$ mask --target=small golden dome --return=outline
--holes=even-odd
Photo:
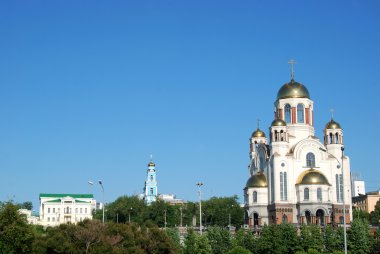
[[[148,165],[148,167],[155,167],[155,163],[152,161],[150,161]]]
[[[332,119],[331,118],[330,122],[327,123],[325,127],[325,130],[330,129],[342,129],[339,123],[335,121]]]
[[[307,170],[300,174],[299,178],[298,176],[297,184],[306,185],[330,185],[326,177],[320,172],[316,170],[312,169],[308,170]]]
[[[262,172],[258,172],[250,177],[246,184],[246,188],[255,187],[257,188],[268,187],[268,186],[267,182],[266,177]]]
[[[271,126],[286,126],[286,122],[283,120],[278,118],[274,120],[273,119]]]
[[[300,83],[296,82],[293,78],[290,82],[283,85],[278,92],[277,97],[277,99],[296,98],[309,98],[310,100],[310,96],[308,90],[305,86]]]
[[[257,130],[253,132],[251,137],[253,138],[262,137],[266,137],[265,133],[258,128],[257,129]]]

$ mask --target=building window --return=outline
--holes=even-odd
[[[289,104],[286,104],[284,108],[285,114],[285,122],[287,123],[291,123],[291,108]]]
[[[81,207],[80,209],[80,213],[81,215],[83,211]]]
[[[336,194],[337,200],[338,202],[342,202],[343,200],[343,179],[342,174],[336,174]]]
[[[344,224],[344,217],[342,216],[339,217],[339,222],[340,224]]]
[[[153,188],[150,188],[150,195],[153,195]]]
[[[321,188],[318,188],[317,191],[317,199],[318,201],[322,201],[322,192]]]
[[[153,175],[150,175],[150,181],[153,181]]]
[[[287,199],[287,173],[285,172],[280,172],[280,198],[282,201],[286,201]]]
[[[304,200],[307,201],[309,200],[309,188],[305,188],[304,191]]]
[[[78,208],[76,208],[75,211],[75,213],[78,213]]]
[[[257,193],[255,190],[253,193],[253,203],[257,203]]]
[[[49,218],[48,216],[47,221],[50,222],[50,217]]]
[[[333,144],[333,136],[331,132],[329,135],[330,140],[330,144]]]
[[[53,213],[55,213],[55,208],[53,208]]]
[[[87,208],[85,208],[85,214],[87,214]]]
[[[48,213],[50,213],[50,208],[48,208]]]
[[[338,144],[339,144],[339,137],[338,133],[335,133],[335,143]]]
[[[53,222],[55,222],[55,218],[53,216],[52,221]]]
[[[306,159],[306,166],[311,168],[314,167],[315,167],[315,155],[313,153],[309,152],[308,154],[307,152]]]
[[[304,123],[304,108],[303,104],[298,104],[297,107],[297,122],[300,123]]]
[[[289,222],[288,221],[288,218],[286,214],[283,214],[282,218],[282,222],[285,223]]]

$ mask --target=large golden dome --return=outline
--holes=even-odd
[[[266,177],[262,172],[257,172],[259,173],[256,173],[250,177],[246,184],[246,188],[255,187],[257,188],[268,187],[268,186],[267,182]]]
[[[307,170],[300,174],[299,178],[298,176],[297,184],[306,185],[330,185],[326,177],[320,172],[316,170],[312,169],[308,170]]]
[[[283,120],[279,118],[278,118],[274,120],[273,119],[271,126],[286,126],[286,122]]]
[[[327,129],[342,129],[339,123],[335,121],[332,119],[331,118],[330,122],[327,123],[325,127],[325,131]]]
[[[257,130],[252,133],[252,138],[261,137],[266,137],[265,133],[258,128],[257,129]]]
[[[310,96],[308,91],[306,87],[300,83],[296,82],[293,78],[290,82],[283,85],[278,92],[277,97],[277,99],[296,98],[309,98],[310,100]]]

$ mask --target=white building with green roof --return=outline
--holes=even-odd
[[[93,194],[48,194],[42,193],[39,195],[40,203],[40,224],[44,226],[56,226],[63,223],[71,223],[75,224],[86,219],[93,219],[92,212],[96,207],[96,201],[94,198]]]

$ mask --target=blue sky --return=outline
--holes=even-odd
[[[273,117],[274,103],[278,89],[290,79],[289,59],[296,59],[295,78],[307,87],[315,104],[316,135],[321,137],[324,126],[330,118],[330,108],[335,110],[335,118],[344,128],[346,153],[351,159],[351,171],[361,173],[368,191],[380,188],[380,171],[374,158],[378,156],[380,115],[378,111],[380,70],[380,3],[376,1],[217,1],[1,1],[0,6],[0,167],[1,171],[0,200],[32,201],[38,209],[38,193],[94,193],[97,198],[101,197],[101,187],[87,185],[88,180],[103,179],[107,201],[114,201],[118,196],[139,194],[142,190],[151,153],[157,166],[160,193],[175,193],[178,198],[197,200],[196,181],[204,182],[204,197],[241,195],[248,176],[249,137],[256,127],[256,119],[261,118],[261,128],[267,132]]]

